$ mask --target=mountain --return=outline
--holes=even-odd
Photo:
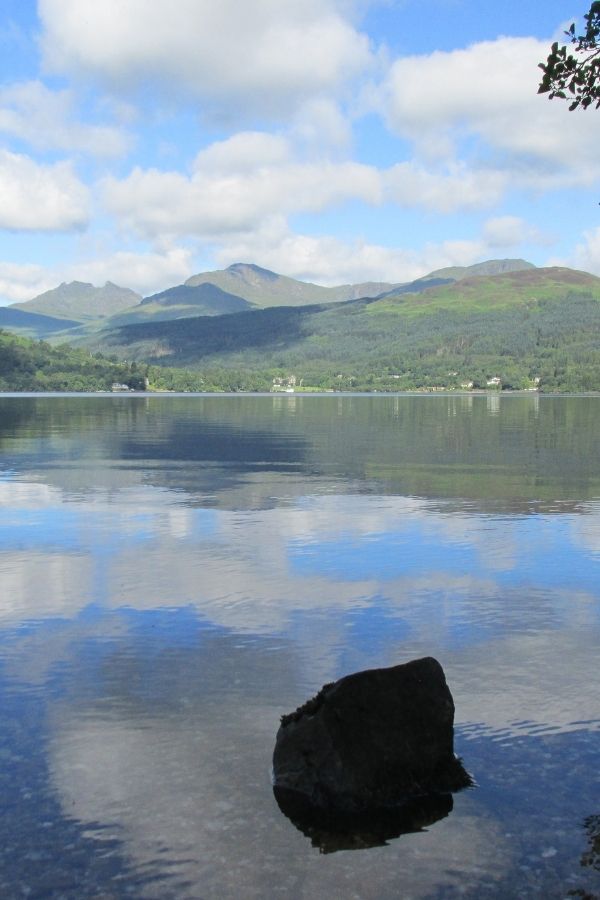
[[[185,284],[176,286],[145,298],[136,306],[110,318],[110,327],[137,322],[160,321],[196,316],[211,316],[224,315],[251,310],[254,306],[243,298],[227,292],[207,281],[195,286]]]
[[[531,263],[521,259],[504,259],[502,260],[491,260],[465,267],[447,267],[432,272],[410,283],[395,286],[388,290],[379,294],[377,298],[405,293],[418,293],[429,288],[449,284],[469,278],[504,274],[521,271],[533,270],[537,268]]]
[[[199,316],[216,316],[277,306],[298,307],[320,303],[343,302],[354,299],[420,292],[436,285],[451,283],[474,274],[492,274],[535,267],[522,260],[493,260],[470,267],[442,269],[408,283],[398,284],[371,282],[325,287],[287,277],[252,264],[236,263],[223,270],[197,274],[184,283],[142,299],[136,292],[107,282],[103,288],[81,282],[65,283],[28,301],[10,306],[11,313],[0,313],[0,326],[27,336],[64,341],[80,341],[100,330],[115,329],[127,324],[157,322]],[[46,319],[21,318],[16,311],[29,315],[36,314]]]
[[[368,282],[325,287],[283,276],[253,264],[236,263],[223,270],[202,273],[193,276],[184,283],[188,286],[196,286],[204,284],[212,284],[227,292],[242,297],[258,308],[269,308],[275,306],[299,306],[316,303],[339,302],[367,297],[373,298],[399,290],[406,292],[420,291],[437,283],[454,281],[474,275],[488,275],[533,268],[532,264],[521,259],[492,260],[467,267],[455,267],[438,270],[408,283]]]
[[[75,281],[70,283],[63,283],[56,288],[45,292],[26,302],[13,304],[11,308],[61,319],[66,319],[80,323],[113,315],[140,302],[142,297],[131,289],[120,287],[108,281],[102,288],[89,283]]]
[[[448,267],[432,272],[426,277],[429,279],[440,278],[458,281],[468,277],[506,274],[511,272],[531,270],[537,268],[531,263],[522,259],[504,259],[500,260],[490,260],[464,267]]]
[[[538,377],[545,389],[557,388],[571,390],[600,389],[600,278],[565,268],[536,269],[528,266],[501,274],[472,276],[409,293],[401,287],[387,296],[297,307],[279,307],[223,316],[131,325],[102,331],[84,343],[89,348],[148,363],[201,370],[214,369],[243,370],[272,375],[293,375],[307,386],[381,389],[423,387],[459,387],[470,382],[485,387],[489,378],[499,378],[505,386],[532,386]]]
[[[204,284],[212,284],[227,292],[243,298],[257,307],[268,308],[275,306],[299,306],[323,302],[339,302],[366,296],[375,296],[385,291],[391,290],[394,285],[383,282],[373,282],[333,287],[325,287],[283,276],[253,264],[236,263],[223,270],[202,273],[192,276],[184,284],[193,287]]]

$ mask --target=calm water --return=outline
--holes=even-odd
[[[342,898],[563,897],[600,895],[600,397],[471,396],[467,397],[250,397],[0,397],[0,895],[4,898]],[[393,664],[426,654],[440,659],[456,702],[456,748],[478,785],[455,796],[451,814],[424,830],[367,850],[322,853],[278,810],[270,787],[270,763],[279,717],[310,697],[323,683],[360,668]]]

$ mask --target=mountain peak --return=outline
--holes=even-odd
[[[244,263],[238,262],[227,267],[226,271],[245,277],[259,276],[260,278],[271,281],[281,278],[278,274],[252,263]]]
[[[63,281],[58,287],[47,291],[23,303],[15,304],[15,308],[21,309],[27,312],[82,322],[111,315],[139,303],[141,297],[131,289],[121,287],[109,281],[101,288],[87,282],[73,281],[68,283]]]

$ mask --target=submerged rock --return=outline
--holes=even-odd
[[[454,703],[441,666],[434,658],[424,658],[401,665],[355,673],[323,687],[319,693],[293,713],[283,716],[277,735],[273,759],[274,788],[289,797],[290,792],[301,795],[302,801],[317,809],[356,813],[406,805],[409,799],[426,795],[443,795],[470,785],[471,778],[453,752]]]

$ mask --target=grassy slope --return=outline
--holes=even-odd
[[[568,292],[590,292],[600,301],[600,279],[587,273],[565,268],[535,269],[508,273],[495,276],[467,278],[455,283],[424,291],[418,295],[391,295],[373,304],[370,310],[372,315],[385,312],[410,316],[428,314],[441,310],[456,311],[467,313],[504,309],[560,298]]]

